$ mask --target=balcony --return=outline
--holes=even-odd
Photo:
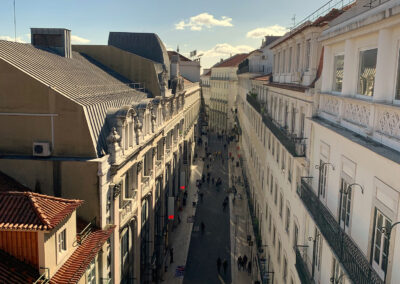
[[[264,123],[281,143],[293,157],[301,157],[305,156],[306,148],[305,149],[304,138],[295,137],[277,123],[264,111],[264,107],[262,107],[259,101],[252,95],[247,95],[247,101],[262,117]]]
[[[156,176],[157,176],[161,175],[163,171],[162,170],[162,160],[156,160],[155,162]]]
[[[305,261],[298,248],[296,246],[296,264],[295,264],[298,275],[301,282],[303,284],[315,283],[308,269],[307,264]]]
[[[370,138],[385,145],[400,151],[400,107],[361,99],[330,94],[320,94],[319,111],[319,116],[330,121],[340,125],[357,133]]]
[[[133,210],[134,208],[134,203],[137,201],[135,200],[124,200],[124,202],[122,208],[119,209],[119,220],[120,226],[121,226],[131,219],[131,218],[134,214]]]
[[[355,243],[340,227],[334,216],[329,211],[320,201],[308,183],[303,180],[300,187],[299,187],[297,192],[304,205],[322,234],[340,262],[353,283],[364,284],[383,284],[383,281],[374,270],[365,256]]]

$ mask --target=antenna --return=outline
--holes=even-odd
[[[295,26],[296,20],[296,16],[295,13],[291,19],[293,22],[293,29]]]
[[[13,5],[14,3],[14,28],[15,42],[17,41],[16,34],[16,10],[15,6],[16,8],[15,0],[14,0]]]

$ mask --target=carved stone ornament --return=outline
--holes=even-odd
[[[155,157],[157,152],[157,148],[155,146],[152,151],[152,157],[154,158]]]
[[[137,173],[138,175],[141,171],[143,167],[143,162],[141,161],[140,160],[137,164]]]
[[[117,131],[115,127],[113,127],[110,134],[107,138],[108,144],[110,144],[119,143],[121,139],[121,138]]]
[[[113,198],[114,200],[120,195],[121,191],[121,184],[116,184],[112,187],[113,193]]]

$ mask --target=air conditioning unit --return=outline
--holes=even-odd
[[[52,155],[51,154],[50,143],[48,142],[34,142],[33,145],[33,156],[40,156],[44,157]]]

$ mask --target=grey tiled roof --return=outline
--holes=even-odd
[[[93,139],[99,155],[103,149],[107,152],[105,140],[109,132],[105,120],[107,109],[111,107],[119,107],[125,105],[130,105],[147,97],[146,93],[134,89],[127,83],[133,83],[128,80],[106,68],[102,68],[91,59],[77,52],[73,52],[72,58],[67,58],[36,48],[29,44],[17,43],[8,41],[0,40],[0,59],[7,62],[77,103],[81,105],[86,109],[89,128],[91,129]]]

